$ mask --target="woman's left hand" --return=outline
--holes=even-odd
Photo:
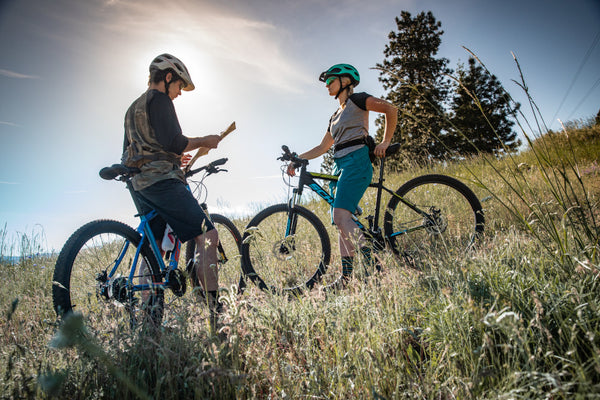
[[[287,169],[286,171],[289,176],[293,177],[297,174],[295,172],[296,166],[294,165],[295,164],[291,162],[287,165]]]

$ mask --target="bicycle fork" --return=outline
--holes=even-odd
[[[303,189],[295,188],[293,191],[293,195],[288,204],[288,217],[286,226],[284,238],[280,244],[278,252],[282,255],[289,255],[296,250],[294,236],[296,231],[297,225],[297,215],[294,211],[296,205],[299,197],[300,197]]]

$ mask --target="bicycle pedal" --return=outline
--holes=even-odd
[[[404,262],[408,267],[418,270],[420,270],[420,269],[417,265],[415,258],[407,252],[405,250],[402,254],[402,258]]]
[[[180,269],[173,269],[167,272],[166,278],[168,286],[177,297],[182,297],[186,292],[187,286],[186,282],[186,278],[183,273]]]

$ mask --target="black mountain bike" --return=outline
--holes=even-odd
[[[149,220],[156,215],[155,210],[143,215],[130,179],[140,170],[119,164],[100,170],[100,177],[109,180],[114,179],[125,183],[131,195],[137,210],[140,223],[136,229],[115,220],[98,220],[87,223],[71,235],[60,252],[54,270],[52,291],[54,307],[59,317],[76,311],[84,316],[87,328],[97,337],[118,327],[135,327],[141,322],[149,321],[158,326],[163,318],[166,288],[178,298],[186,293],[186,275],[178,266],[183,243],[176,239],[172,250],[165,252],[158,246],[162,237],[155,237],[149,225]],[[218,248],[220,284],[238,283],[241,275],[240,257],[241,235],[233,223],[223,215],[207,213],[220,234]],[[218,168],[228,160],[224,158],[185,173],[187,179],[200,172],[204,172],[201,182],[208,176],[225,170]],[[193,259],[193,239],[185,244],[187,256],[186,265]],[[205,211],[207,205],[201,204]]]
[[[398,190],[393,191],[384,186],[384,157],[380,162],[379,179],[369,185],[377,190],[374,214],[366,217],[366,225],[359,219],[360,209],[354,215],[354,220],[375,251],[380,251],[388,247],[397,256],[414,264],[424,254],[441,250],[449,254],[463,254],[471,248],[477,238],[484,231],[484,215],[479,200],[467,186],[458,180],[448,176],[435,174],[419,176],[406,182]],[[288,203],[273,205],[261,211],[249,222],[244,233],[242,249],[242,267],[246,275],[263,290],[298,293],[315,285],[326,271],[331,259],[331,246],[329,236],[321,220],[312,212],[300,205],[304,188],[308,187],[319,197],[330,205],[334,202],[332,195],[314,180],[337,181],[337,176],[307,171],[308,160],[302,159],[282,145],[283,153],[279,160],[293,163],[300,168],[299,182]],[[383,191],[392,195],[383,217],[383,231],[379,224]],[[386,151],[386,157],[399,152],[400,144],[391,144]]]

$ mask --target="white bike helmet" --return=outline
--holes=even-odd
[[[188,71],[185,65],[177,58],[169,54],[164,53],[158,56],[154,59],[150,65],[149,69],[150,71],[158,69],[159,70],[170,70],[180,78],[185,84],[184,91],[189,91],[194,90],[195,87],[192,81]]]

